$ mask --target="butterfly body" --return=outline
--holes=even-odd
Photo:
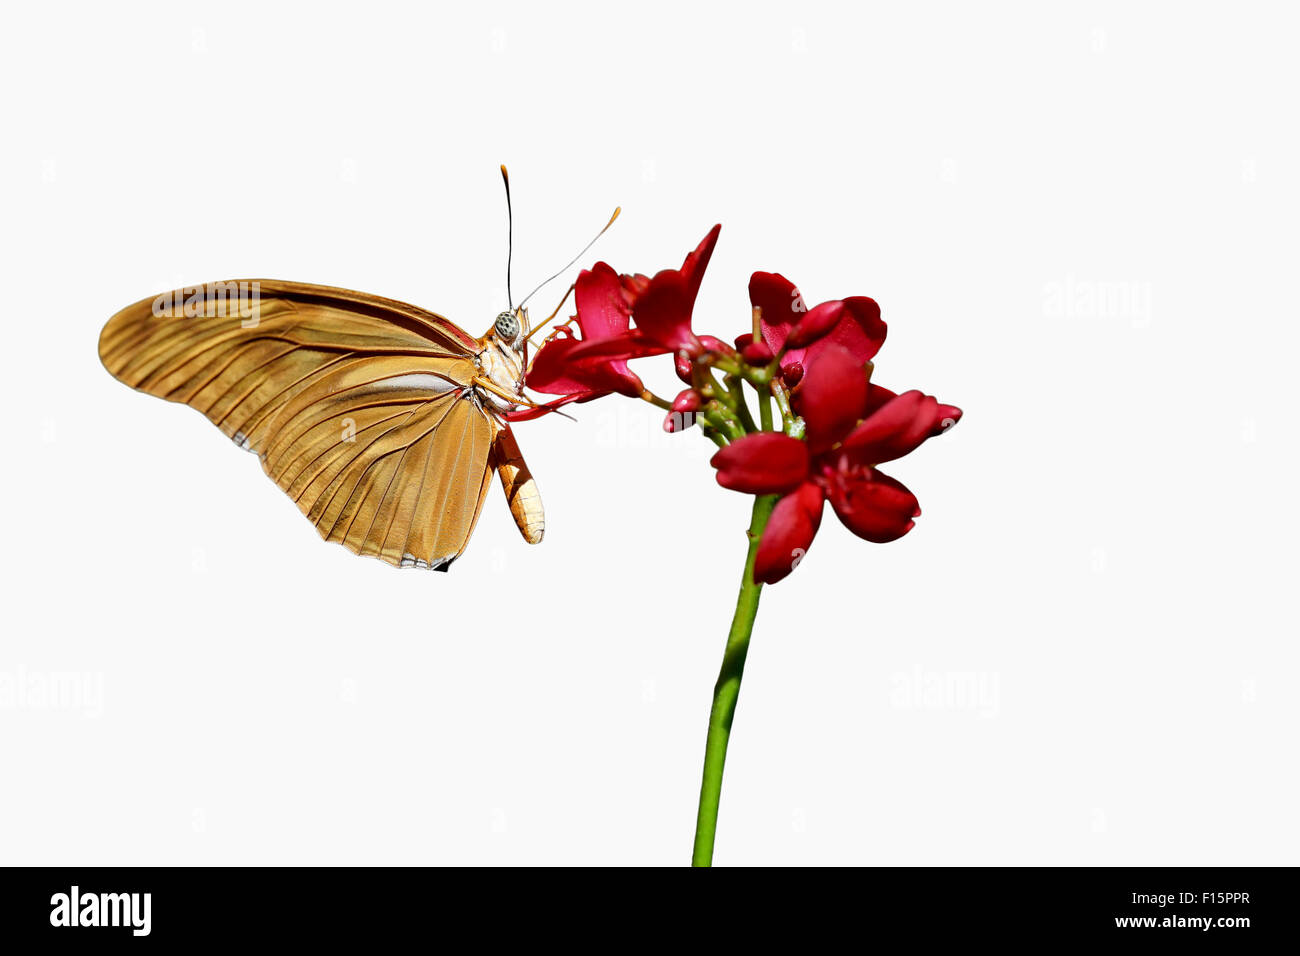
[[[509,312],[499,314],[492,328],[481,340],[482,346],[475,360],[480,376],[476,389],[478,400],[504,414],[519,408],[523,397],[524,377],[527,370],[527,344],[530,327],[527,310],[521,307]],[[495,463],[511,512],[522,535],[531,544],[540,543],[544,534],[545,522],[540,495],[511,431],[507,426],[497,438]]]
[[[239,445],[257,454],[267,474],[289,495],[325,539],[396,566],[446,569],[463,551],[476,524],[493,470],[498,472],[520,532],[531,543],[540,542],[544,528],[540,498],[505,416],[528,401],[523,395],[528,329],[526,310],[503,313],[485,335],[476,339],[443,317],[411,305],[348,290],[273,280],[243,280],[187,288],[136,303],[113,316],[102,331],[98,350],[107,370],[130,387],[196,408]]]
[[[480,341],[481,347],[475,358],[481,384],[476,385],[482,400],[490,404],[502,413],[508,413],[518,407],[523,396],[523,382],[526,369],[526,359],[524,339],[527,317],[527,311],[522,309],[513,312],[502,312],[493,326]],[[519,330],[512,334],[501,335],[501,328],[508,317],[511,324],[505,326],[507,334],[510,328]],[[493,384],[499,391],[491,390]]]

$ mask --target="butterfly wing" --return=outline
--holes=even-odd
[[[112,316],[100,336],[100,357],[109,371],[126,385],[198,409],[238,444],[258,454],[265,471],[292,498],[324,538],[398,566],[446,568],[464,550],[480,512],[492,472],[492,447],[501,426],[481,409],[471,388],[478,342],[441,316],[406,304],[346,290],[258,279],[256,283],[217,283],[141,301]],[[256,289],[256,297],[232,302],[231,289]]]

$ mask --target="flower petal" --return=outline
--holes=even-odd
[[[812,345],[808,350],[810,362],[821,349],[836,344],[845,348],[863,363],[874,357],[885,341],[887,330],[886,323],[882,322],[879,305],[868,297],[856,296],[842,300],[844,309],[841,319],[824,338]]]
[[[889,401],[896,397],[896,393],[873,382],[869,386],[868,394],[861,418],[865,419]]]
[[[725,488],[751,494],[783,493],[793,490],[805,482],[809,474],[810,462],[807,445],[803,442],[780,433],[764,432],[745,436],[718,451],[709,462],[717,471],[717,482]]]
[[[623,293],[619,277],[612,267],[603,261],[598,263],[590,270],[582,270],[575,283],[575,301],[578,323],[585,341],[603,340],[628,331],[630,315]]]
[[[914,525],[913,519],[921,514],[917,499],[904,485],[872,468],[869,478],[843,481],[831,485],[829,495],[833,508],[843,524],[856,535],[869,541],[883,543],[895,540],[909,531]]]
[[[935,428],[931,433],[932,438],[947,431],[961,419],[963,415],[962,409],[954,406],[940,404],[938,408],[938,421]]]
[[[631,310],[637,299],[648,287],[650,280],[648,276],[639,273],[633,275],[621,274],[620,279],[626,304]]]
[[[753,575],[756,582],[771,584],[781,580],[797,567],[810,546],[819,526],[823,508],[824,494],[819,486],[806,482],[778,501],[769,520],[757,550]]]
[[[591,391],[572,393],[534,407],[521,407],[509,412],[504,413],[502,417],[511,422],[526,421],[538,418],[570,403],[581,403],[605,396],[608,392]]]
[[[668,350],[648,340],[637,331],[633,330],[612,337],[590,341],[580,341],[569,355],[570,361],[581,362],[599,361],[610,362],[663,354]]]
[[[687,284],[692,305],[697,294],[706,268],[709,262],[720,233],[721,224],[716,224],[700,243],[695,250],[688,254],[683,263],[680,272]]]
[[[779,353],[784,346],[792,328],[807,312],[797,288],[790,280],[780,274],[763,272],[754,272],[749,283],[749,295],[752,306],[761,309],[761,324],[762,338],[774,352]],[[802,350],[795,350],[795,354],[786,353],[790,362],[802,360]],[[787,358],[782,358],[782,365],[787,365]]]
[[[721,229],[721,224],[714,226],[694,251],[688,254],[679,270],[663,270],[647,281],[640,275],[623,277],[622,286],[625,296],[630,300],[635,324],[645,338],[668,350],[684,350],[697,355],[702,346],[690,327],[693,308],[698,290]]]
[[[525,379],[527,386],[535,390],[552,394],[568,394],[592,391],[604,393],[614,392],[635,397],[645,391],[639,377],[628,369],[625,358],[584,355],[584,349],[597,345],[608,346],[614,339],[591,344],[574,338],[561,336],[550,340],[544,344],[535,357]]]
[[[786,344],[793,349],[805,348],[833,331],[845,311],[844,302],[837,300],[833,300],[819,305],[810,310],[800,319],[791,331]]]
[[[856,463],[872,465],[901,458],[914,450],[928,438],[943,432],[961,417],[960,409],[939,404],[936,399],[917,390],[910,390],[888,400],[871,414],[844,440],[843,447],[845,453]]]
[[[569,377],[567,368],[569,356],[573,348],[581,344],[580,340],[566,335],[560,335],[549,340],[540,347],[525,377],[525,383],[529,388],[554,394],[561,394],[584,390],[584,386]]]
[[[690,327],[694,298],[685,279],[676,270],[665,270],[653,278],[646,290],[636,301],[634,315],[638,331],[648,339],[666,350],[684,350],[694,354],[701,351],[702,347]]]
[[[813,455],[828,449],[850,432],[858,421],[868,395],[868,379],[865,364],[843,347],[832,344],[820,350],[808,368],[798,388],[793,394],[795,410],[805,420],[807,440]]]

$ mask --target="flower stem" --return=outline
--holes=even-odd
[[[643,400],[663,410],[672,411],[672,403],[669,401],[655,394],[647,389],[643,389],[639,397]]]
[[[715,688],[709,722],[692,863],[693,866],[711,866],[725,759],[751,635],[758,608],[762,585],[754,581],[753,574],[759,542],[777,500],[775,494],[755,497],[748,534],[749,542],[743,577],[718,679]]]
[[[794,414],[791,406],[789,393],[784,385],[778,381],[773,381],[772,386],[772,391],[782,415],[785,434],[795,438],[803,438],[805,426],[803,420]]]
[[[752,433],[760,430],[754,421],[746,400],[742,380],[737,376],[726,375],[724,380],[728,401],[746,434]]]
[[[760,420],[761,430],[769,432],[773,430],[773,418],[771,406],[771,391],[770,386],[765,385],[758,389],[758,396],[760,415]]]

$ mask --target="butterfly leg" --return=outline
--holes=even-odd
[[[514,405],[521,405],[533,408],[541,408],[542,406],[528,398],[519,394],[514,394],[502,388],[490,379],[483,377],[475,377],[472,381],[473,385],[492,393],[507,402]]]

